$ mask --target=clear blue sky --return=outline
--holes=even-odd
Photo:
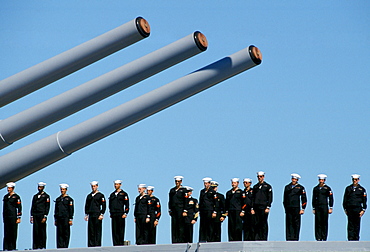
[[[207,51],[173,67],[80,112],[33,134],[2,150],[0,156],[57,132],[75,125],[246,47],[252,44],[260,48],[263,54],[262,64],[197,95],[93,144],[50,166],[17,182],[16,191],[23,199],[23,220],[19,227],[18,249],[31,248],[31,225],[29,221],[30,200],[37,190],[37,181],[47,182],[46,190],[54,200],[59,196],[58,183],[70,183],[69,193],[75,200],[75,216],[70,247],[87,247],[87,224],[83,219],[84,198],[90,191],[89,181],[96,180],[100,181],[100,191],[107,196],[113,191],[113,180],[123,179],[123,188],[129,193],[132,204],[137,194],[136,185],[142,183],[155,186],[155,194],[162,200],[163,214],[158,229],[158,244],[170,244],[170,219],[167,213],[168,190],[174,186],[173,175],[184,175],[184,185],[191,185],[195,190],[194,196],[199,197],[203,177],[209,176],[220,183],[219,190],[224,193],[230,188],[230,179],[234,177],[251,177],[256,183],[256,171],[266,171],[266,181],[273,186],[274,200],[269,218],[270,229],[269,240],[278,241],[285,240],[282,194],[284,186],[290,182],[290,174],[295,171],[302,176],[301,183],[306,187],[309,201],[319,173],[326,173],[335,197],[334,213],[330,216],[329,241],[346,241],[346,219],[341,204],[345,186],[351,183],[350,174],[357,173],[362,174],[360,183],[370,191],[370,84],[369,60],[370,56],[370,3],[366,1],[209,1],[2,1],[0,12],[0,80],[8,77],[108,31],[141,15],[150,23],[152,33],[149,37],[98,62],[0,109],[0,119],[6,118],[173,42],[197,30],[205,34],[210,45]],[[310,203],[302,218],[301,241],[314,241],[313,216]],[[103,246],[111,246],[110,220],[107,214],[103,224]],[[362,222],[361,240],[370,240],[370,215],[366,212]],[[55,228],[52,223],[53,205],[48,222],[48,248],[55,248]],[[132,211],[127,219],[126,238],[135,243]],[[223,225],[223,241],[227,241],[227,220]],[[195,226],[195,241],[198,234],[199,224]],[[1,189],[0,196],[6,195],[6,189]],[[0,223],[0,237],[4,226]]]

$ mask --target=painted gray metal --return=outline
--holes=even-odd
[[[144,18],[139,17],[112,30],[82,44],[29,68],[5,79],[0,81],[0,108],[49,84],[74,72],[117,51],[120,50],[149,36],[141,27],[141,22]]]
[[[0,121],[0,150],[14,142],[32,133],[106,98],[166,69],[206,50],[208,48],[200,44],[199,39],[205,39],[204,35],[199,32],[195,32],[177,41],[105,74],[39,104],[10,117]]]
[[[206,243],[201,243],[197,252],[233,252],[266,251],[328,251],[332,252],[339,251],[370,251],[370,241],[354,241],[350,242],[326,241],[322,242],[310,241],[295,241],[291,242],[281,241],[250,241],[246,242],[228,242]],[[64,249],[51,249],[43,250],[46,252],[65,251],[72,252],[150,252],[196,252],[197,247],[196,243],[188,244],[191,246],[187,251],[188,245],[184,243],[182,244],[150,245],[142,245],[138,246],[136,245],[113,247],[76,248]]]
[[[0,157],[0,185],[2,189],[7,181],[16,181],[53,163],[84,147],[135,123],[143,119],[202,91],[212,86],[259,64],[262,61],[254,59],[252,52],[256,48],[252,45],[242,50],[191,73],[181,78],[132,100],[97,116],[70,128],[40,140],[34,143]]]

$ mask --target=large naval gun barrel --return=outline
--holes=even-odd
[[[201,33],[197,31],[179,40],[116,69],[92,80],[41,103],[10,117],[0,121],[0,149],[2,149],[15,141],[85,108],[101,100],[133,85],[159,72],[191,57],[207,49],[208,43],[205,36]]]
[[[97,37],[60,54],[18,73],[5,79],[0,81],[0,107],[4,106],[49,84],[74,72],[117,51],[135,43],[150,35],[150,27],[147,21],[141,17],[137,18]]]
[[[167,84],[145,94],[108,111],[63,131],[57,133],[17,150],[0,157],[0,186],[2,189],[7,181],[16,181],[53,163],[66,157],[72,153],[101,139],[129,126],[141,120],[200,92],[218,83],[255,66],[260,64],[262,60],[262,56],[257,47],[250,46],[242,50],[202,68],[168,84]]]

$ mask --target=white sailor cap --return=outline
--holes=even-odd
[[[359,179],[360,177],[360,175],[358,174],[354,174],[350,176],[354,179]]]
[[[257,172],[257,175],[262,176],[266,175],[265,174],[265,172],[261,171]]]
[[[220,186],[218,185],[220,184],[216,181],[211,181],[211,186],[216,187]]]
[[[248,178],[244,178],[243,182],[247,182],[252,183],[252,179]]]
[[[184,177],[182,176],[176,176],[173,178],[177,181],[181,180],[181,182]]]
[[[138,188],[147,188],[147,185],[145,184],[140,184],[139,183]]]
[[[212,181],[212,178],[208,177],[206,177],[202,179],[204,183],[205,182],[209,182]]]
[[[62,183],[63,184],[59,184],[60,188],[66,188],[66,189],[70,186],[68,184]]]
[[[296,173],[292,173],[291,176],[291,177],[296,179],[300,179],[302,177],[300,175]]]
[[[39,182],[38,185],[39,186],[45,187],[46,185],[46,183],[44,182]]]
[[[122,184],[122,180],[115,180],[114,183],[117,184]]]
[[[232,178],[231,181],[234,182],[239,182],[239,178]]]
[[[149,190],[153,191],[155,187],[153,186],[147,186],[147,190]]]
[[[91,184],[89,185],[98,185],[98,181],[93,181],[89,183]]]
[[[325,174],[319,174],[317,175],[319,179],[324,179],[324,181],[327,177],[327,175]]]
[[[13,187],[14,188],[16,184],[13,182],[8,182],[6,185],[6,187]]]
[[[185,189],[188,191],[193,191],[193,188],[189,186],[185,186]]]

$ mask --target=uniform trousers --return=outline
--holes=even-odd
[[[255,239],[254,229],[255,223],[255,218],[253,214],[252,216],[250,209],[246,211],[246,212],[243,219],[243,240],[246,241],[254,241]]]
[[[17,234],[18,224],[16,223],[17,219],[17,217],[5,217],[3,218],[4,226],[4,231],[3,248],[4,252],[6,250],[15,250],[16,248]]]
[[[207,210],[209,211],[200,211],[200,223],[199,238],[199,242],[210,242],[212,241],[213,231],[213,220],[212,215],[213,211],[211,210]]]
[[[213,236],[211,241],[214,242],[221,242],[221,226],[222,222],[218,219],[221,217],[216,217],[213,221]]]
[[[239,210],[229,210],[228,213],[228,235],[229,241],[242,241],[242,237],[243,223],[242,218],[240,215],[241,211]]]
[[[125,218],[122,218],[123,214],[120,213],[118,214],[111,215],[112,236],[112,238],[114,247],[115,246],[119,246],[124,245],[125,224]]]
[[[44,215],[34,215],[33,218],[33,249],[45,249],[46,247],[46,240],[47,236],[46,231],[46,222],[42,223],[42,221],[44,217]]]
[[[92,247],[101,246],[102,232],[102,220],[100,220],[98,219],[99,215],[89,215],[88,222],[88,247]]]
[[[328,219],[329,215],[328,210],[329,210],[327,205],[323,205],[321,206],[317,206],[315,209],[315,237],[317,241],[325,241],[327,240],[328,230]]]
[[[361,207],[357,207],[353,208],[348,208],[347,211],[348,224],[347,225],[347,236],[349,241],[358,241],[360,237],[359,235],[360,233],[360,226],[361,218],[359,215],[362,209]]]
[[[68,248],[69,244],[70,236],[70,231],[69,218],[65,217],[59,217],[61,218],[56,218],[56,222],[57,240],[57,248]]]
[[[171,229],[172,239],[172,243],[181,243],[185,242],[184,237],[184,226],[185,224],[184,219],[182,215],[183,214],[183,210],[177,209],[173,209],[171,213]]]
[[[255,228],[255,239],[256,241],[260,240],[263,241],[267,241],[268,233],[268,213],[265,213],[265,208],[261,209],[262,208],[254,208],[255,214],[256,223]]]
[[[146,215],[144,214],[142,214],[135,217],[136,221],[135,223],[136,227],[136,244],[139,245],[144,244],[148,244],[148,223],[146,223]]]
[[[154,226],[154,223],[156,219],[155,215],[154,217],[153,215],[150,219],[148,230],[148,244],[156,244],[156,226]]]
[[[297,241],[299,240],[299,236],[301,221],[300,208],[298,207],[287,207],[285,208],[286,218],[286,240],[289,241]]]
[[[191,243],[193,242],[193,230],[194,224],[189,223],[185,223],[184,231],[184,235],[185,239],[184,242]]]

